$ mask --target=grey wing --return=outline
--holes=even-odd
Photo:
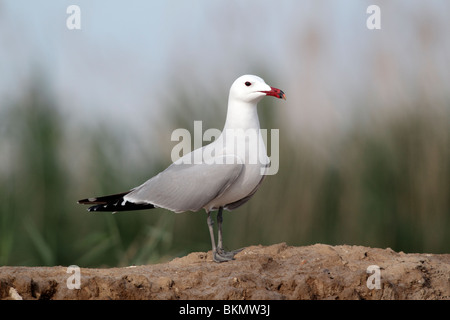
[[[237,178],[241,173],[244,165],[239,163],[229,164],[183,164],[173,164],[164,171],[160,173],[132,191],[124,197],[124,200],[134,203],[146,203],[171,210],[175,212],[194,211],[198,211],[211,201],[222,194]]]

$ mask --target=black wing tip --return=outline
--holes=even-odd
[[[93,204],[91,205],[105,204],[123,199],[124,196],[131,192],[132,191],[127,191],[121,193],[113,194],[105,196],[96,197],[92,197],[84,199],[78,200],[79,205],[80,204],[87,204],[85,205]]]
[[[96,212],[100,211],[107,212],[130,211],[137,210],[152,209],[156,207],[152,204],[148,203],[136,203],[130,202],[124,199],[124,196],[128,194],[131,191],[105,196],[89,198],[78,200],[78,204],[93,205],[87,209],[90,212]]]
[[[130,211],[152,209],[156,207],[152,204],[148,204],[144,203],[142,204],[138,204],[126,201],[118,201],[114,202],[105,204],[100,204],[92,206],[87,209],[90,212],[109,212]]]

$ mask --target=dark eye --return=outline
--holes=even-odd
[[[246,87],[251,86],[251,82],[247,81],[246,83],[245,81],[245,85],[248,86]]]

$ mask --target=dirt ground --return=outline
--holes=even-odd
[[[80,289],[67,287],[74,284],[76,273],[67,273],[67,266],[45,267],[0,267],[0,299],[440,299],[450,299],[450,254],[413,254],[397,253],[390,249],[381,249],[358,246],[332,246],[320,244],[302,247],[293,247],[283,243],[270,246],[252,246],[245,249],[236,256],[236,260],[219,264],[212,261],[210,252],[196,252],[163,264],[102,269],[80,268]]]

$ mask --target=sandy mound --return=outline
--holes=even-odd
[[[252,246],[245,249],[236,256],[236,260],[219,264],[212,262],[211,253],[196,252],[163,264],[103,269],[80,268],[80,289],[69,289],[67,283],[76,285],[75,273],[67,273],[67,267],[0,267],[0,299],[220,299],[450,299],[450,254],[413,254],[397,253],[390,249],[380,249],[357,246],[332,246],[319,244],[303,247],[291,247],[283,243],[270,246]]]

